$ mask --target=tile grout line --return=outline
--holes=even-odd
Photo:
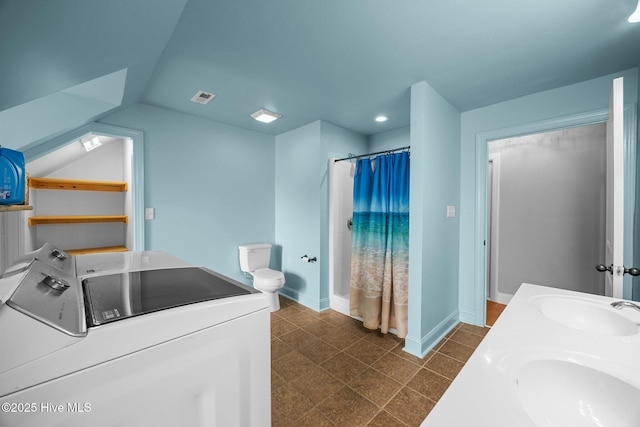
[[[366,340],[367,336],[357,337],[354,334],[355,341],[345,348],[340,349],[325,341],[321,337],[317,337],[325,343],[337,349],[338,353],[332,357],[342,353],[346,356],[366,365],[366,368],[370,368],[379,373],[388,377],[385,373],[373,367],[372,365],[393,351],[399,344],[397,344],[388,349]],[[366,363],[346,352],[347,349],[353,346],[363,340],[385,351],[384,354],[380,357],[371,363]],[[342,386],[347,388],[357,395],[373,405],[377,410],[367,422],[368,423],[372,421],[379,414],[384,411],[385,411],[384,406],[389,403],[406,384],[396,380],[395,378],[389,377],[400,384],[401,386],[398,391],[391,396],[383,405],[379,405],[357,391],[353,389],[349,383],[335,376],[334,373],[321,366],[321,364],[332,358],[329,358],[321,363],[311,362],[322,369],[336,380],[339,381]],[[326,396],[325,398],[314,405],[312,409],[301,415],[298,420],[304,417],[311,411],[319,406],[331,396]],[[388,414],[395,419],[398,419],[391,414]]]
[[[458,323],[418,364],[414,359],[397,354],[397,348],[403,345],[400,341],[389,347],[380,345],[367,335],[358,336],[348,331],[344,331],[353,336],[354,341],[346,346],[341,348],[325,340],[331,332],[319,335],[306,328],[318,322],[322,323],[323,328],[333,327],[343,329],[349,325],[349,321],[332,321],[320,313],[307,312],[292,305],[285,305],[291,308],[287,311],[287,315],[282,315],[283,312],[274,314],[271,321],[278,320],[286,321],[286,332],[276,335],[272,334],[271,338],[277,340],[292,349],[280,356],[282,357],[294,351],[333,378],[341,387],[345,387],[359,397],[363,399],[374,407],[377,411],[367,414],[366,426],[383,413],[400,423],[406,425],[405,421],[398,418],[386,409],[387,405],[395,399],[397,395],[405,389],[410,390],[435,405],[437,402],[408,385],[423,369],[445,379],[449,384],[455,379],[426,366],[437,354],[446,359],[460,363],[464,366],[467,360],[461,360],[440,351],[449,341],[472,351],[474,347],[469,345],[461,339],[464,333],[477,337],[480,343],[487,333],[478,333],[472,328],[488,329],[471,325],[465,328],[463,323]],[[400,385],[396,391],[380,405],[363,395],[353,388],[351,383],[343,380],[327,369],[322,364],[341,354],[363,364],[366,369],[370,369],[386,377]],[[313,361],[299,351],[301,347],[296,347],[281,338],[298,330],[320,340],[324,344],[334,349],[336,353],[320,362]],[[372,365],[375,364],[390,354],[399,357],[418,368],[407,380],[401,380]],[[369,363],[347,352],[351,348],[363,340],[368,345],[372,345],[382,351],[379,357]],[[332,395],[328,394],[323,399],[312,405],[310,409],[299,415],[295,420],[300,420],[314,411]],[[300,319],[290,320],[291,316],[298,316],[302,313],[308,314],[315,319],[306,322],[303,315]],[[279,375],[283,382],[280,387],[291,386],[289,381],[285,380]],[[321,417],[335,425],[334,421],[320,412]],[[459,331],[464,331],[458,336],[459,342],[453,336]],[[298,394],[297,388],[292,389]]]

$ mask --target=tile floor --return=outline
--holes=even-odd
[[[506,307],[506,305],[495,302],[490,300],[486,300],[486,325],[490,327],[493,326]]]
[[[419,426],[463,366],[489,329],[461,323],[426,356],[421,359],[403,351],[404,341],[391,334],[385,335],[363,328],[359,321],[331,310],[318,313],[281,296],[281,309],[271,314],[272,392],[272,426],[350,426]]]

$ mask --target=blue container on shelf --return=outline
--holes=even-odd
[[[4,205],[23,204],[25,200],[25,181],[26,183],[24,168],[25,170],[24,154],[18,151],[0,147],[0,205]]]

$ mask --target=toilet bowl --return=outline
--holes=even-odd
[[[252,277],[254,288],[264,293],[269,299],[271,311],[276,311],[280,308],[279,299],[277,292],[282,288],[285,282],[285,278],[282,272],[268,268],[270,259],[271,244],[261,243],[259,244],[251,244],[239,246],[239,255],[241,270]]]
[[[277,311],[280,307],[279,300],[277,292],[282,288],[285,282],[284,274],[280,271],[272,270],[268,268],[265,268],[254,271],[252,275],[254,288],[259,290],[268,295],[270,301],[271,311]]]

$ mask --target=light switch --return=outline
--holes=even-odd
[[[447,205],[446,216],[448,218],[452,218],[456,216],[456,210],[455,205]]]
[[[154,220],[155,218],[155,209],[153,208],[145,208],[145,220]]]

